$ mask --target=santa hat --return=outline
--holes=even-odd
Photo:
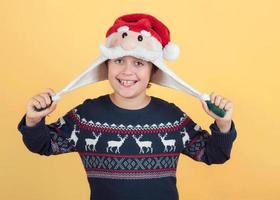
[[[201,93],[193,88],[174,73],[169,67],[164,64],[164,60],[175,60],[178,56],[180,51],[177,45],[170,41],[170,31],[163,23],[151,15],[138,13],[134,14],[130,14],[122,16],[116,19],[113,25],[108,30],[106,34],[106,41],[105,45],[100,45],[101,55],[96,59],[94,63],[90,66],[81,74],[54,96],[52,98],[54,101],[60,99],[65,94],[73,90],[86,85],[107,79],[107,69],[104,62],[107,60],[125,56],[133,56],[153,63],[159,70],[156,71],[151,78],[150,82],[163,86],[184,91],[202,100],[210,100],[209,94]]]
[[[170,33],[168,28],[161,22],[154,17],[150,15],[144,14],[132,14],[128,15],[125,15],[118,18],[115,22],[112,27],[110,27],[106,34],[107,41],[107,45],[112,43],[112,39],[117,39],[116,33],[121,33],[122,36],[127,37],[126,35],[128,31],[130,32],[132,31],[137,33],[137,39],[139,43],[143,43],[145,39],[152,45],[154,45],[154,51],[157,51],[162,54],[163,58],[167,60],[174,60],[178,57],[179,53],[179,49],[177,45],[170,42]],[[147,57],[146,60],[150,60]]]

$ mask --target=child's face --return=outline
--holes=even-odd
[[[152,63],[143,60],[130,56],[126,56],[121,58],[113,59],[108,61],[108,79],[115,93],[123,97],[128,98],[132,98],[137,97],[146,93],[146,88],[150,80],[151,73],[152,69]]]

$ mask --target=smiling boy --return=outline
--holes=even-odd
[[[158,20],[150,15],[142,14],[131,14],[120,17],[108,31],[106,45],[100,47],[103,55],[96,66],[96,73],[89,71],[72,84],[84,85],[83,79],[87,79],[89,74],[97,77],[86,82],[92,82],[107,79],[113,89],[112,93],[93,98],[87,98],[81,105],[76,106],[55,122],[50,124],[45,124],[45,117],[56,109],[58,101],[51,101],[50,96],[54,97],[58,95],[51,89],[34,96],[27,102],[27,111],[17,127],[22,134],[24,143],[29,150],[40,155],[54,155],[71,152],[78,152],[80,156],[86,172],[91,191],[90,199],[99,200],[129,200],[133,199],[146,200],[178,200],[179,196],[176,185],[176,171],[179,157],[182,153],[194,160],[208,164],[221,164],[229,160],[232,146],[237,134],[234,123],[232,119],[233,105],[231,101],[213,92],[210,96],[211,103],[226,111],[225,117],[220,117],[210,111],[205,102],[201,100],[202,106],[206,113],[213,118],[214,122],[210,126],[211,134],[204,130],[183,111],[174,104],[157,97],[147,95],[146,91],[150,82],[178,87],[182,84],[162,63],[162,58],[175,59],[178,52],[169,41],[169,30]],[[36,109],[45,109],[38,112]]]

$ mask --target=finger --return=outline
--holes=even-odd
[[[207,110],[206,108],[207,108],[206,102],[202,100],[200,100],[203,107],[203,108]]]
[[[215,100],[214,101],[216,106],[220,106],[219,105],[222,99],[222,97],[218,95],[216,97],[215,95]]]
[[[217,93],[213,92],[210,94],[210,99],[211,103],[214,103],[215,102],[215,98],[216,94]]]
[[[54,96],[56,94],[53,89],[49,88],[47,89],[46,90],[46,94],[47,92],[50,96]]]
[[[40,103],[36,98],[32,97],[32,100],[31,105],[37,107],[35,108],[40,109],[41,108],[41,104]]]
[[[49,115],[51,113],[56,109],[57,103],[55,100],[51,105],[51,106],[46,109]]]
[[[210,111],[206,102],[202,100],[201,101],[202,105],[204,109],[208,114]]]
[[[223,109],[227,103],[229,101],[226,99],[221,99],[220,103],[218,107],[221,109]]]
[[[40,114],[44,116],[45,116],[52,112],[54,109],[55,111],[56,103],[52,103],[51,106],[48,107],[38,112],[42,113]]]
[[[51,98],[49,94],[47,93],[42,93],[41,96],[44,97],[46,104],[49,105],[51,104]]]
[[[32,97],[35,99],[39,102],[42,108],[45,108],[46,106],[45,98],[39,94],[39,95]]]
[[[225,106],[225,110],[232,110],[233,108],[233,103],[230,101],[228,101]]]
[[[56,107],[57,106],[57,102],[55,100],[49,108],[49,110],[53,111]]]

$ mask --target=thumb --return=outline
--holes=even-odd
[[[58,103],[58,101],[53,101],[50,107],[48,108],[49,112],[53,112],[55,110]]]
[[[207,103],[203,100],[201,100],[202,106],[205,111],[205,112],[209,114],[210,112],[209,107],[208,109]]]
[[[57,101],[53,101],[50,107],[49,107],[44,111],[46,112],[45,115],[49,115],[51,113],[56,109],[58,101],[57,103]]]

